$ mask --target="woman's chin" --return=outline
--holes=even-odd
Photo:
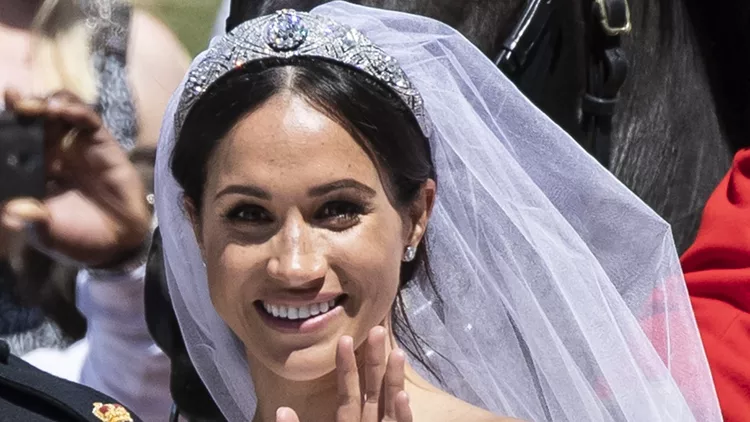
[[[266,354],[267,359],[264,359],[267,367],[279,377],[293,381],[309,381],[321,378],[335,370],[335,356],[336,350],[335,343],[328,345],[317,345],[311,348],[307,348],[299,350],[295,350],[289,353],[270,353]]]
[[[290,356],[290,359],[285,362],[275,371],[278,376],[291,381],[296,381],[300,382],[316,380],[321,378],[329,374],[335,370],[335,358],[331,357],[315,359],[305,357],[300,359],[296,357]]]

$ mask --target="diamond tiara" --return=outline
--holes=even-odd
[[[269,58],[282,58],[305,57],[326,59],[359,70],[383,83],[399,96],[412,112],[425,135],[429,135],[429,127],[422,98],[395,59],[376,46],[359,31],[318,15],[284,9],[268,15],[245,22],[224,36],[210,47],[203,58],[190,72],[182,94],[175,118],[176,130],[178,134],[189,111],[211,84],[227,73],[249,62]]]

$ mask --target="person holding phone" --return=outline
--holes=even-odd
[[[40,98],[54,105],[71,98],[94,109],[103,134],[110,137],[122,153],[140,163],[141,173],[135,171],[132,183],[142,186],[150,177],[150,163],[159,133],[161,118],[170,94],[178,84],[188,64],[188,56],[173,34],[159,21],[125,1],[93,0],[0,0],[0,91],[8,94],[0,98],[0,110],[14,111],[13,95]],[[7,341],[11,352],[52,373],[118,395],[117,389],[105,384],[116,381],[104,379],[84,366],[89,344],[85,338],[69,346],[72,340],[81,339],[88,330],[108,329],[101,324],[107,313],[118,312],[114,298],[133,303],[128,309],[135,320],[142,320],[142,283],[90,283],[78,274],[80,268],[92,264],[116,264],[121,257],[116,252],[62,258],[46,246],[47,234],[30,216],[41,202],[37,199],[15,199],[2,197],[3,220],[0,232],[0,339]],[[125,245],[142,247],[149,238],[153,197],[148,186],[136,198],[147,219],[144,224],[122,229],[117,240],[127,239]],[[153,379],[147,384],[162,388],[167,384],[168,361],[157,349],[135,347],[140,354],[129,358],[152,368]],[[51,139],[64,139],[69,143],[81,134],[81,129],[71,130],[52,115],[43,113],[46,146]],[[47,200],[65,190],[67,179],[53,167],[46,168],[48,182],[42,188]],[[112,241],[87,233],[76,233],[69,241],[81,250],[94,243]],[[168,412],[168,403],[157,401],[137,410],[147,418]],[[67,218],[87,216],[85,207],[66,208]],[[87,176],[91,180],[102,176],[93,170]],[[75,198],[61,194],[59,204]],[[133,372],[133,377],[141,380],[145,373]],[[110,347],[107,352],[117,354],[116,347]],[[109,206],[117,206],[110,197]]]

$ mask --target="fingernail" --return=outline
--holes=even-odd
[[[26,224],[26,222],[22,219],[17,216],[12,214],[7,213],[2,216],[2,223],[6,230],[15,232],[19,232],[23,230]]]
[[[277,419],[282,418],[289,416],[288,413],[288,412],[290,409],[286,407],[279,407],[276,412],[276,415]]]
[[[22,218],[27,215],[31,213],[37,212],[40,208],[39,204],[31,201],[22,200],[18,200],[8,203],[6,209],[6,213],[13,216],[17,218]]]
[[[35,112],[40,110],[43,108],[43,104],[40,100],[27,98],[28,99],[20,99],[15,105],[15,109],[21,112]]]
[[[407,392],[406,391],[402,391],[398,394],[401,395],[408,405],[410,398]]]

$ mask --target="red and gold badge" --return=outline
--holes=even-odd
[[[92,414],[102,421],[107,422],[134,422],[129,412],[120,404],[104,404],[99,402],[93,404]]]

